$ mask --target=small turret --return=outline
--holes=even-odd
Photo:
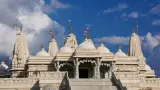
[[[58,51],[58,46],[56,40],[55,41],[54,36],[52,32],[52,27],[50,30],[50,34],[52,37],[52,39],[50,41],[48,49],[49,47],[48,52],[50,55],[51,56],[56,56],[56,55]]]

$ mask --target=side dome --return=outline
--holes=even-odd
[[[1,63],[2,64],[0,65],[6,69],[10,68],[8,66],[8,64],[7,66],[3,60]]]
[[[44,86],[42,90],[57,90],[54,86],[50,85],[45,85],[47,86]]]
[[[66,45],[60,48],[60,52],[65,53],[73,53],[74,51],[72,48]]]
[[[121,57],[126,56],[128,56],[120,49],[120,45],[118,48],[118,50],[115,54],[114,56],[120,57],[123,56]]]
[[[87,39],[87,37],[79,46],[78,48],[83,49],[96,49],[94,45],[94,44],[91,39]]]
[[[105,47],[103,43],[101,43],[101,45],[96,49],[101,53],[110,53],[110,50],[109,49]]]
[[[50,56],[50,54],[46,52],[44,48],[43,47],[42,45],[41,51],[36,54],[36,56]]]

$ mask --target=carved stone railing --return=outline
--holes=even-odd
[[[114,72],[112,72],[112,78],[117,86],[119,86],[120,90],[127,90],[127,88],[123,86],[120,80],[115,76]]]
[[[16,83],[20,84],[24,84],[25,82],[25,84],[30,83],[34,83],[38,81],[38,78],[0,78],[0,85],[3,84],[18,84]]]
[[[17,88],[25,89],[29,89],[35,87],[33,88],[38,88],[39,87],[38,84],[37,85],[39,79],[37,78],[0,78],[0,89],[3,90],[11,90]]]
[[[142,86],[149,87],[156,87],[160,88],[160,78],[145,78],[142,82]]]

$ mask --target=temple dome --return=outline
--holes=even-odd
[[[2,64],[0,65],[6,69],[10,68],[8,66],[8,64],[7,66],[3,60],[1,63]]]
[[[110,50],[109,49],[105,47],[103,43],[101,43],[101,45],[96,49],[101,53],[110,53]]]
[[[50,85],[45,85],[47,86],[44,86],[42,90],[57,90],[54,86]]]
[[[60,52],[65,53],[73,53],[75,51],[69,46],[66,45],[60,48]]]
[[[116,52],[114,56],[118,56],[119,57],[124,56],[128,56],[119,48],[117,52]]]
[[[50,54],[46,52],[44,48],[41,48],[41,51],[36,54],[36,56],[50,56]]]
[[[87,37],[79,46],[79,48],[84,49],[96,49],[91,39],[87,39]]]

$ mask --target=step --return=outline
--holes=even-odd
[[[75,82],[81,82],[85,81],[86,82],[111,82],[111,80],[109,79],[69,79],[70,81]]]
[[[112,82],[88,82],[82,81],[84,82],[70,82],[70,85],[75,86],[77,85],[80,86],[93,85],[99,85],[97,86],[102,85],[112,86],[113,85]]]
[[[104,85],[100,86],[71,86],[71,90],[120,90],[115,86],[107,86]]]

